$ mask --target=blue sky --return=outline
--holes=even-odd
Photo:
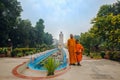
[[[64,35],[64,43],[68,39],[70,34],[79,35],[80,35],[81,32],[85,32],[89,30],[92,26],[90,23],[91,21],[96,15],[100,7],[101,6],[105,4],[111,4],[116,2],[116,0],[19,0],[17,1],[21,2],[22,7],[23,11],[21,15],[22,19],[29,19],[32,23],[32,24],[34,27],[36,23],[41,17],[44,21],[45,28],[45,32],[48,32],[53,35],[54,38],[58,39],[59,37],[59,33],[62,31]]]

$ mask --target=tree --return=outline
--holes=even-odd
[[[97,17],[100,17],[110,15],[112,12],[114,16],[115,15],[116,15],[120,13],[120,1],[118,0],[117,2],[111,5],[105,5],[101,6],[97,14]]]
[[[74,38],[79,40],[79,37],[81,36],[77,35],[74,35]]]
[[[117,1],[117,2],[111,5],[103,5],[100,9],[98,13],[96,19],[95,17],[93,21],[92,19],[93,26],[97,27],[95,28],[97,29],[95,34],[97,34],[100,38],[101,44],[99,44],[103,46],[104,45],[106,49],[111,50],[120,50],[119,45],[120,44],[119,40],[120,39],[119,36],[120,25],[119,27],[120,23],[120,8],[119,4],[120,6],[120,1]]]
[[[92,34],[89,30],[89,32],[83,33],[82,32],[80,38],[80,42],[84,47],[86,52],[87,51],[88,53],[100,50],[98,49],[99,41],[99,37],[97,37],[93,32]]]
[[[40,45],[45,42],[43,40],[44,38],[44,28],[45,28],[43,23],[44,23],[43,19],[38,19],[40,20],[36,23],[36,27],[35,25],[37,39],[36,40],[37,44]]]
[[[9,36],[9,34],[11,31],[11,29],[12,31],[14,27],[15,27],[17,23],[17,18],[20,17],[20,14],[22,10],[20,3],[16,0],[0,0],[0,46],[6,46],[7,44],[8,39],[12,37]]]
[[[29,47],[36,47],[37,43],[36,41],[37,39],[36,33],[37,33],[36,29],[33,27],[31,27],[31,29],[29,33],[29,38],[30,42]]]
[[[31,37],[32,35],[30,33],[32,29],[31,22],[28,20],[23,20],[19,19],[19,22],[16,27],[13,27],[15,28],[11,31],[10,36],[12,40],[13,46],[14,47],[29,47],[29,45],[31,41]]]
[[[44,36],[44,43],[48,45],[52,45],[53,41],[53,38],[51,34],[47,33],[45,33]]]
[[[120,1],[118,0],[117,1],[117,2],[112,5],[113,9],[113,12],[111,12],[115,15],[120,14]]]
[[[112,13],[113,11],[113,9],[111,5],[104,5],[102,6],[101,6],[97,14],[97,17],[106,16]]]
[[[37,44],[39,46],[43,44],[47,45],[51,45],[52,44],[52,40],[53,38],[51,34],[47,33],[44,32],[44,28],[45,28],[44,24],[44,20],[43,19],[39,19],[38,23],[37,21],[35,28],[34,26],[33,28],[31,22],[27,19],[28,20],[23,20],[20,18],[20,14],[22,10],[20,3],[16,0],[0,0],[0,47],[7,46],[8,44],[8,40],[11,40],[14,48],[19,47],[36,47]]]

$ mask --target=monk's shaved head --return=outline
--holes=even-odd
[[[70,38],[73,38],[73,34],[70,34]]]

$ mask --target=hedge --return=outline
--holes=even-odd
[[[36,52],[36,48],[16,48],[12,51],[11,56],[14,57],[19,57],[28,55],[33,54]]]

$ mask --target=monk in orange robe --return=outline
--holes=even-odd
[[[76,40],[75,52],[76,52],[77,64],[79,66],[81,66],[80,62],[82,59],[82,55],[84,48],[83,47],[79,42],[79,40]]]
[[[68,43],[67,44],[68,48],[69,56],[70,65],[75,65],[76,61],[76,57],[75,48],[75,39],[74,39],[72,34],[70,34],[70,39],[68,39]]]

